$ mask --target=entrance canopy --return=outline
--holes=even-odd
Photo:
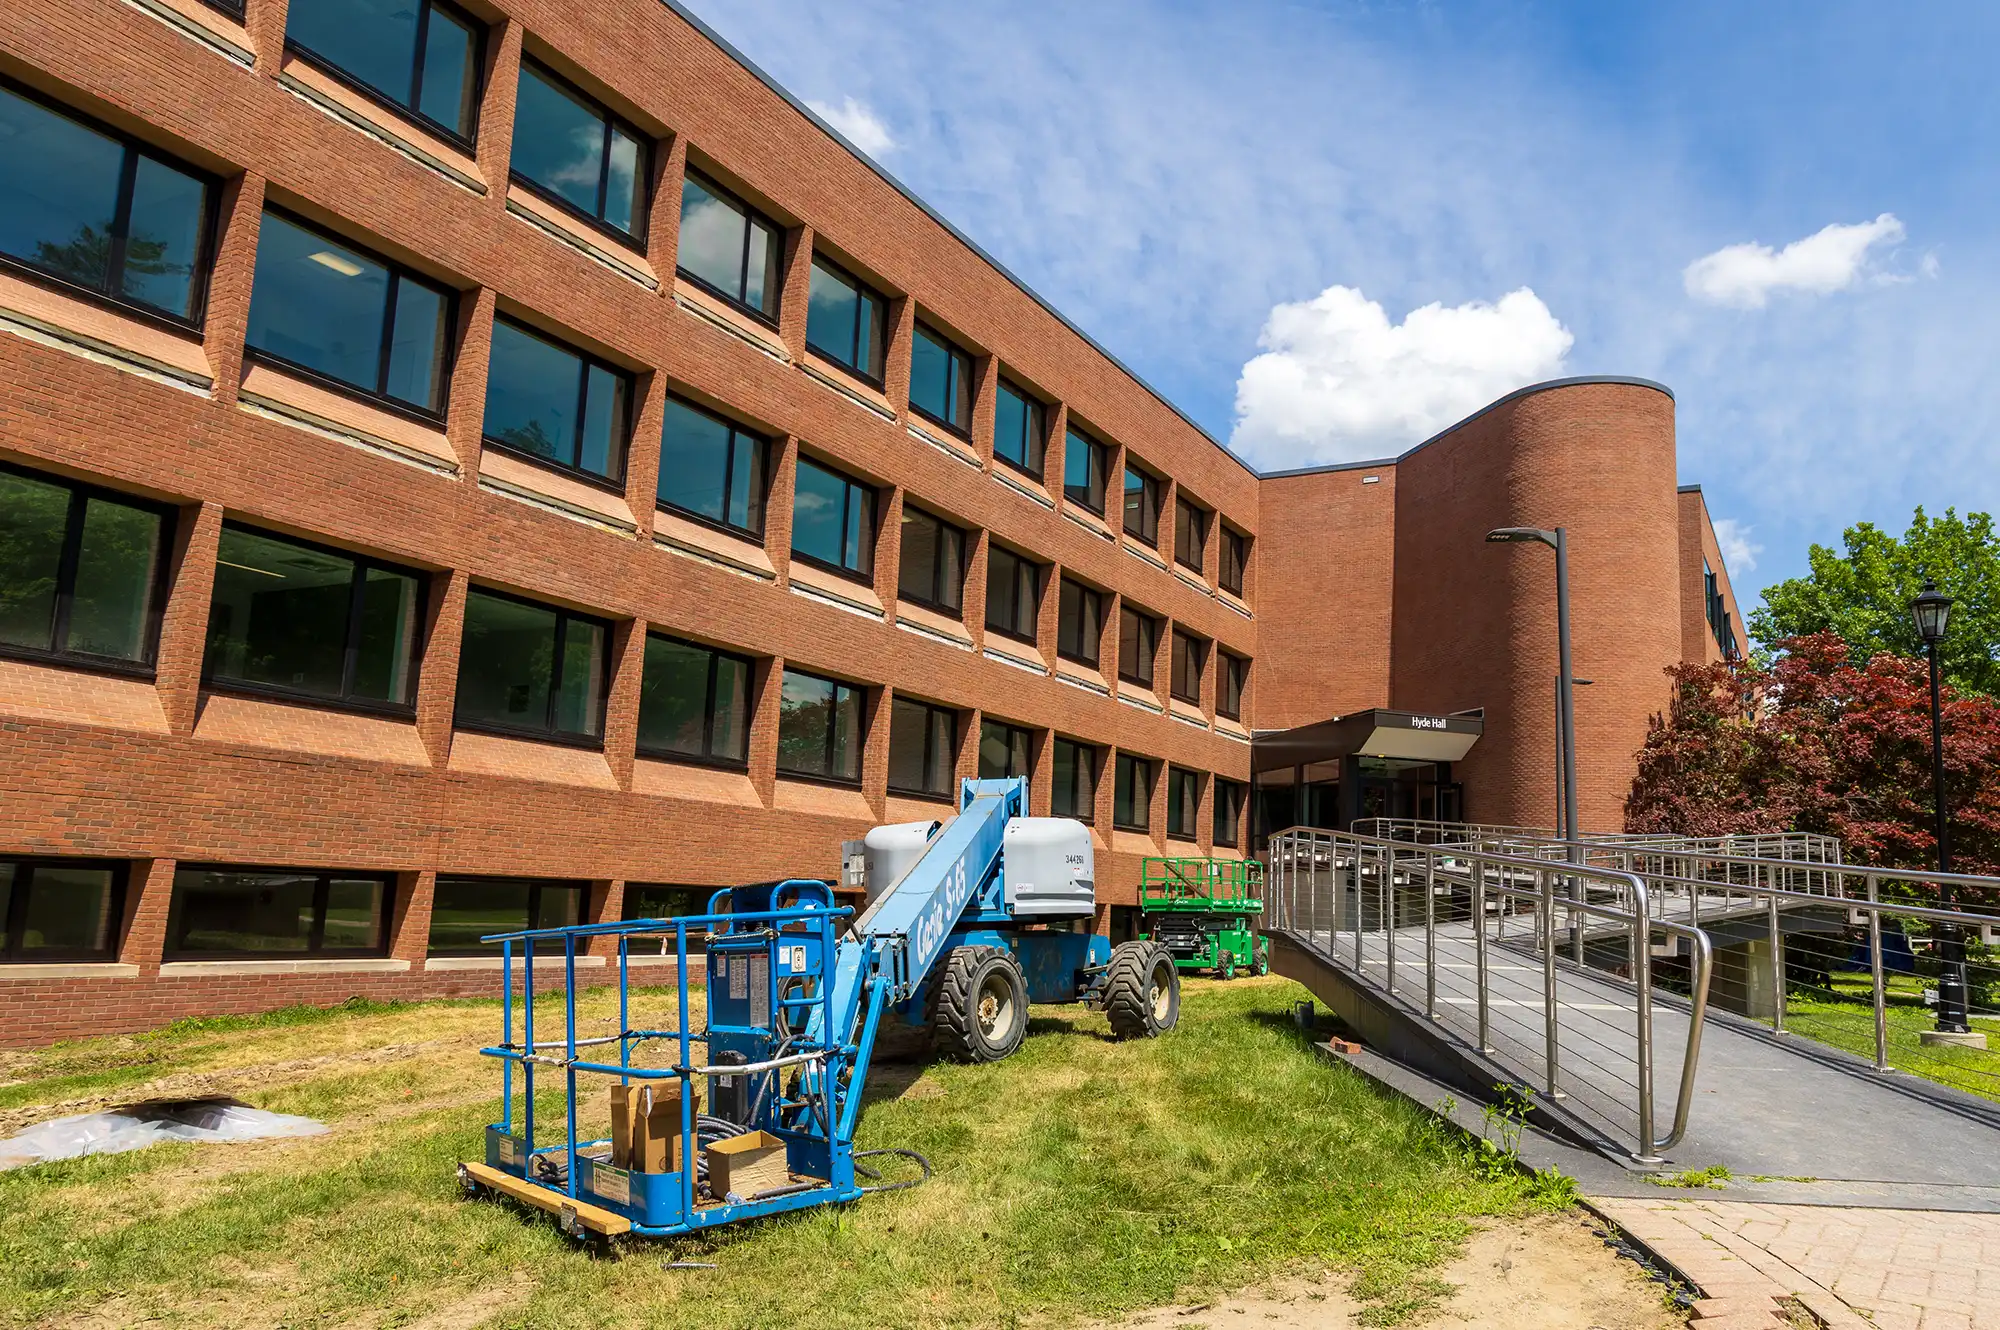
[[[1456,762],[1463,759],[1483,732],[1483,710],[1440,715],[1377,708],[1281,731],[1258,731],[1252,738],[1252,773],[1305,768],[1354,756],[1429,762]]]

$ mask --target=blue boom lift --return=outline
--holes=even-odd
[[[1171,954],[1151,941],[1111,944],[1086,930],[1096,905],[1089,829],[1070,819],[1025,817],[1026,782],[1013,779],[962,782],[959,813],[948,822],[883,826],[847,848],[847,872],[866,881],[868,901],[858,918],[820,881],[798,880],[719,890],[705,915],[496,934],[503,956],[503,1041],[480,1051],[502,1062],[503,1116],[486,1130],[486,1160],[459,1166],[468,1192],[498,1192],[557,1215],[564,1231],[578,1238],[675,1235],[861,1196],[875,1171],[855,1163],[854,1136],[869,1066],[885,1017],[928,1029],[939,1052],[986,1062],[1012,1054],[1025,1035],[1029,1002],[1100,1005],[1118,1038],[1154,1037],[1177,1022],[1180,981]],[[609,1139],[578,1139],[579,1076],[627,1086],[634,1097],[679,1106],[678,1145],[653,1172],[615,1165]],[[679,962],[678,1019],[671,1028],[639,1028],[633,1021],[631,942],[670,937]],[[578,1036],[576,963],[598,936],[617,940],[619,1032]],[[754,1132],[769,1134],[747,1144],[783,1147],[782,1171],[749,1194],[708,1186],[709,1147]],[[558,1038],[536,1037],[533,981],[537,957],[565,964],[565,1025]],[[564,1121],[552,1140],[537,1140],[537,1081],[561,1076]],[[689,1021],[690,940],[694,964],[706,966],[706,1003],[699,1030]]]

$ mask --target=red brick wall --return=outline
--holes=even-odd
[[[1735,628],[1739,650],[1747,650],[1749,642],[1746,623],[1699,487],[1683,487],[1678,494],[1679,540],[1680,551],[1682,660],[1708,664],[1721,660],[1723,652],[1706,617],[1706,595],[1703,571],[1704,560],[1716,575],[1724,601]]]

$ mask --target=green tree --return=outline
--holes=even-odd
[[[1955,601],[1942,654],[1943,674],[1958,690],[2000,696],[2000,538],[1988,513],[1972,513],[1961,519],[1952,508],[1933,520],[1918,506],[1909,529],[1900,540],[1870,523],[1857,524],[1843,532],[1844,555],[1820,544],[1810,547],[1808,576],[1786,580],[1768,589],[1748,620],[1754,637],[1767,648],[1790,639],[1831,631],[1846,641],[1855,660],[1866,660],[1882,652],[1914,657],[1924,651],[1907,607],[1929,575]]]

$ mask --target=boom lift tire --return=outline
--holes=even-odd
[[[936,1050],[954,1058],[975,1063],[992,1062],[1007,1058],[1019,1048],[1027,1030],[1028,1006],[1025,978],[1013,953],[993,946],[960,946],[947,954],[931,990],[931,1025]]]
[[[1104,1006],[1114,1036],[1120,1040],[1156,1037],[1177,1024],[1179,1001],[1179,974],[1171,953],[1160,944],[1144,939],[1116,945],[1107,972]]]

